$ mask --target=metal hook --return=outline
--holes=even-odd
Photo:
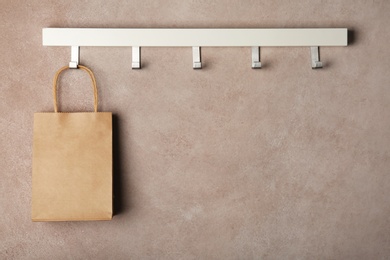
[[[262,66],[260,60],[260,47],[259,47],[255,46],[257,47],[252,47],[252,69],[261,69]]]
[[[73,68],[77,69],[80,62],[80,47],[78,46],[71,46],[71,61],[69,63],[69,68]]]
[[[192,47],[193,53],[193,69],[200,69],[202,68],[201,57],[201,51],[199,46],[195,46],[197,47]]]
[[[139,69],[141,68],[141,64],[140,47],[138,46],[133,46],[132,49],[132,69]]]
[[[322,68],[323,66],[323,64],[320,60],[319,51],[319,47],[317,46],[313,46],[315,47],[311,47],[311,63],[312,69]]]

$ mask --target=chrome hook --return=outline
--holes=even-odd
[[[311,63],[312,69],[322,68],[323,67],[323,63],[320,60],[319,52],[319,48],[318,46],[314,46],[312,47],[311,48]]]
[[[77,69],[80,62],[80,47],[78,46],[71,46],[71,61],[69,63],[69,68],[73,68]]]
[[[260,60],[260,47],[259,47],[255,46],[257,47],[252,47],[252,69],[261,69],[262,66]]]
[[[140,69],[141,67],[141,62],[140,47],[138,46],[133,46],[132,49],[132,69]]]
[[[193,55],[193,69],[200,69],[202,68],[201,57],[201,51],[199,46],[195,46],[197,47],[192,47]]]

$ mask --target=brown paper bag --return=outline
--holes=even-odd
[[[32,196],[32,221],[71,221],[94,220],[112,220],[112,114],[108,112],[97,112],[98,103],[96,82],[92,71],[86,67],[80,65],[79,68],[88,72],[93,82],[94,100],[94,112],[61,113],[57,111],[57,98],[56,94],[58,75],[69,67],[63,67],[56,73],[53,84],[54,106],[55,113],[34,113],[33,149]]]

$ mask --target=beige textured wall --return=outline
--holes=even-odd
[[[158,1],[154,0],[120,1],[15,1],[1,0],[0,5],[1,58],[0,67],[0,153],[0,259],[390,259],[390,92],[389,25],[390,1],[353,0],[335,1],[306,0],[294,1],[242,1],[226,0]],[[204,48],[201,53],[206,68],[199,71],[192,70],[191,48],[142,48],[143,70],[131,70],[131,48],[81,48],[81,61],[95,71],[98,82],[101,110],[115,113],[115,190],[117,214],[111,222],[32,223],[30,217],[31,161],[33,112],[52,111],[51,81],[55,71],[69,61],[70,48],[42,46],[40,30],[45,27],[345,27],[353,31],[353,42],[347,47],[321,48],[321,55],[326,67],[321,70],[311,70],[309,48],[265,48],[261,50],[264,70],[250,69],[250,48]],[[92,96],[87,75],[79,71],[69,71],[61,80],[61,109],[73,111],[92,109]]]

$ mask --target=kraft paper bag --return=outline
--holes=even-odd
[[[97,220],[111,220],[113,215],[112,208],[112,113],[106,112],[97,112],[98,103],[96,81],[92,71],[86,67],[79,64],[79,68],[88,72],[92,80],[94,95],[94,112],[81,112],[71,113],[57,112],[57,83],[59,74],[69,67],[63,67],[56,73],[53,84],[54,106],[54,113],[34,113],[33,150],[32,195],[32,221],[74,221]]]

